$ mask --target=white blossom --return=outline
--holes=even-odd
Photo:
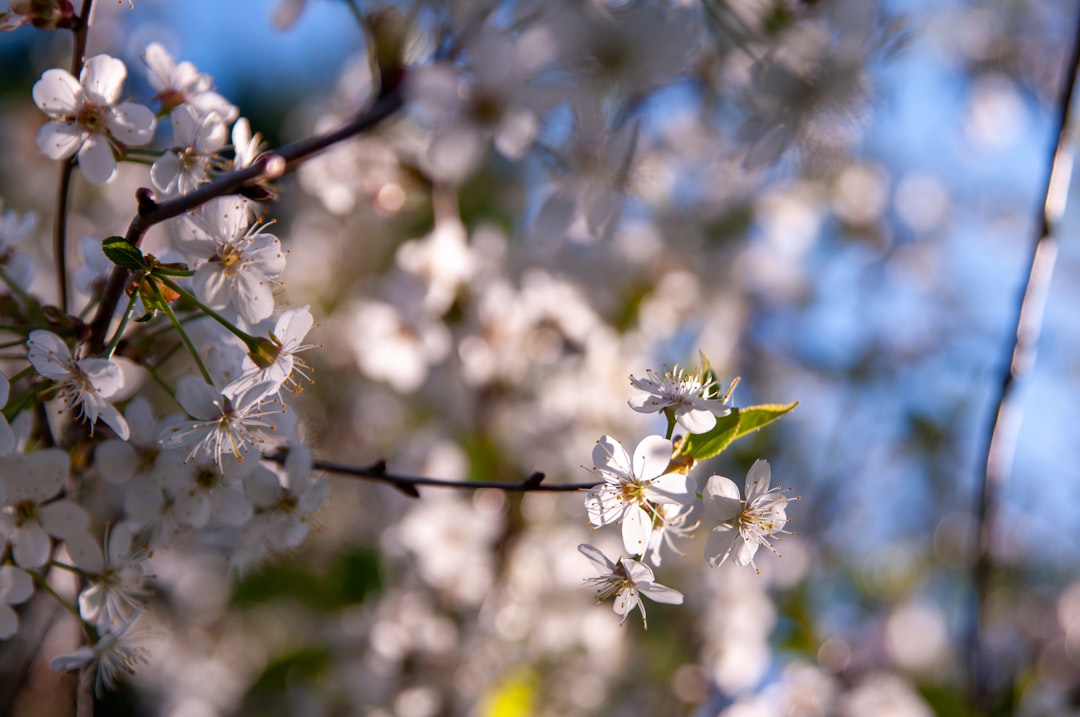
[[[126,440],[131,433],[124,416],[107,400],[124,391],[124,377],[122,368],[113,360],[91,358],[75,359],[65,342],[53,333],[43,330],[30,331],[28,342],[28,359],[40,375],[56,383],[68,408],[77,409],[78,415],[93,424],[100,418],[122,439]]]
[[[585,503],[590,523],[597,527],[621,521],[624,546],[629,555],[642,555],[651,543],[657,503],[683,504],[691,500],[686,475],[668,471],[672,450],[671,442],[662,436],[656,435],[645,437],[636,448],[632,460],[620,443],[606,434],[597,443],[593,451],[594,470],[605,482],[590,490]]]
[[[131,146],[145,145],[152,138],[156,120],[150,108],[131,102],[119,102],[127,70],[123,62],[107,55],[97,55],[86,60],[78,81],[66,70],[56,68],[45,71],[33,88],[33,96],[37,106],[51,118],[37,133],[37,143],[41,152],[52,159],[66,159],[77,154],[79,166],[87,180],[96,184],[108,181],[115,173],[117,165],[113,148],[114,143]]]
[[[201,453],[212,457],[219,467],[223,465],[225,456],[232,455],[239,462],[262,443],[275,426],[265,420],[269,416],[282,413],[276,401],[263,402],[264,398],[273,387],[269,383],[255,384],[236,391],[230,387],[219,390],[196,377],[191,376],[180,379],[177,386],[177,399],[193,421],[185,421],[164,431],[160,439],[163,446],[170,448],[183,446],[189,448],[188,461]]]
[[[684,601],[682,593],[654,582],[653,572],[648,566],[638,561],[620,559],[614,563],[598,549],[588,544],[580,544],[577,549],[589,559],[600,572],[600,576],[584,580],[587,585],[594,587],[598,604],[614,595],[613,610],[622,617],[621,625],[635,608],[639,608],[642,614],[643,626],[647,629],[646,611],[641,596],[647,597],[656,602],[668,604],[680,604]]]
[[[629,406],[637,412],[646,413],[662,412],[668,413],[688,432],[694,434],[706,433],[715,427],[716,417],[731,414],[731,408],[725,405],[721,399],[710,397],[710,392],[715,390],[716,383],[700,370],[688,372],[677,366],[661,375],[649,369],[644,378],[630,377],[631,385],[645,393],[629,400]]]
[[[769,488],[771,476],[769,464],[760,458],[751,467],[746,479],[746,499],[740,499],[738,487],[730,479],[717,475],[710,476],[702,494],[705,512],[711,518],[721,522],[711,533],[706,543],[705,554],[710,566],[717,567],[730,557],[737,566],[755,566],[753,558],[759,547],[764,546],[776,552],[770,540],[789,531],[783,530],[787,522],[786,509],[789,499],[781,487]]]

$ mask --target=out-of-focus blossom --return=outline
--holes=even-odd
[[[122,677],[133,675],[137,665],[148,662],[149,653],[144,644],[152,635],[142,630],[125,625],[121,625],[114,629],[102,633],[97,642],[92,645],[79,647],[75,652],[54,658],[50,664],[52,670],[60,672],[77,672],[88,666],[93,666],[95,677],[95,694],[100,698],[106,690],[115,688]]]
[[[620,560],[613,562],[597,548],[587,544],[580,544],[577,549],[589,559],[600,572],[600,576],[586,579],[584,583],[595,588],[598,605],[609,597],[614,596],[613,610],[622,617],[621,625],[635,608],[639,608],[642,614],[643,626],[647,629],[646,611],[641,596],[647,597],[656,602],[668,604],[680,604],[684,601],[682,593],[654,582],[653,572],[647,565],[635,560]]]
[[[34,276],[34,265],[31,259],[16,247],[30,235],[36,226],[37,216],[33,211],[20,214],[10,208],[0,216],[0,267],[7,279],[18,287],[25,290],[29,288]],[[0,200],[0,209],[4,206]]]
[[[127,524],[122,523],[111,527],[108,533],[103,565],[91,573],[90,584],[79,596],[78,603],[81,616],[105,631],[133,622],[145,606],[149,593],[145,584],[146,572],[145,563],[149,555],[146,546],[134,547],[132,530]]]
[[[156,123],[153,112],[145,106],[131,102],[119,102],[127,70],[123,62],[107,55],[97,55],[87,60],[78,80],[64,69],[48,69],[33,87],[33,97],[39,108],[52,119],[38,130],[37,143],[41,152],[52,159],[65,159],[77,155],[79,166],[88,181],[99,185],[111,179],[117,168],[113,145],[139,146],[151,141]]]
[[[142,56],[148,70],[147,78],[151,86],[157,93],[155,97],[166,111],[185,103],[190,104],[201,114],[215,112],[227,123],[236,120],[240,110],[212,89],[214,80],[208,75],[200,73],[190,61],[177,63],[164,47],[155,41],[148,45]]]
[[[61,491],[70,474],[71,463],[67,453],[58,448],[44,448],[28,454],[14,454],[0,459],[0,493],[3,497],[3,510],[0,514],[0,536],[11,545],[13,558],[18,566],[25,568],[36,568],[48,563],[51,549],[50,535],[71,542],[74,548],[69,551],[77,562],[92,567],[95,557],[100,561],[100,551],[88,533],[90,518],[86,510],[70,499],[53,500]],[[82,560],[79,556],[87,556],[88,560]]]
[[[19,614],[10,606],[20,604],[28,599],[33,593],[33,581],[29,574],[19,568],[9,565],[2,565],[0,569],[0,640],[6,640],[17,633],[19,625]]]

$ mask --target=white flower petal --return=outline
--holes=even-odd
[[[757,459],[748,471],[745,487],[746,499],[748,503],[752,503],[758,498],[763,495],[768,491],[771,479],[771,471],[768,462],[763,459]]]
[[[677,419],[678,423],[687,431],[692,434],[700,434],[709,432],[716,426],[716,417],[711,411],[698,409],[689,409],[681,413],[676,411]]]
[[[723,522],[713,530],[708,537],[705,546],[705,556],[708,563],[711,567],[717,567],[728,559],[736,545],[744,542],[736,528]]]
[[[39,523],[25,523],[15,530],[12,540],[13,557],[17,565],[23,568],[38,568],[45,564],[49,558],[51,543],[47,534]]]
[[[707,514],[715,520],[720,521],[733,520],[741,511],[743,506],[738,487],[728,478],[717,475],[709,476],[702,494],[703,504]]]
[[[13,636],[18,632],[19,622],[18,614],[10,607],[7,604],[0,602],[0,640],[5,640]]]
[[[125,145],[132,146],[138,146],[146,144],[152,139],[156,125],[156,119],[152,111],[147,107],[140,104],[129,102],[122,102],[106,118],[106,125],[114,138]]]
[[[65,539],[85,532],[90,523],[89,515],[84,508],[68,500],[59,500],[41,507],[39,512],[41,525],[52,536]]]
[[[80,82],[90,100],[99,105],[112,105],[116,103],[120,96],[127,73],[125,64],[121,60],[102,54],[87,59],[80,75]]]
[[[82,145],[86,137],[86,133],[77,126],[67,123],[54,120],[46,123],[37,131],[36,142],[40,152],[47,157],[55,160],[66,159],[74,155]]]
[[[635,505],[628,508],[624,517],[622,525],[622,535],[626,552],[631,555],[642,555],[650,543],[652,531],[652,521],[649,515],[639,506]]]
[[[92,134],[87,137],[79,150],[78,157],[79,167],[87,181],[96,184],[101,184],[110,180],[118,167],[111,147],[103,134]]]
[[[594,546],[587,544],[579,544],[577,550],[584,555],[604,574],[610,573],[615,569],[615,565],[604,553]]]
[[[33,87],[32,93],[34,101],[41,110],[54,117],[74,114],[82,100],[83,90],[78,80],[65,70],[54,68],[45,71],[42,76]]]
[[[33,592],[33,580],[25,571],[10,565],[0,566],[0,602],[8,604],[20,604],[29,598]]]
[[[71,534],[65,538],[65,547],[73,562],[77,567],[89,574],[99,574],[103,572],[105,567],[104,557],[100,546],[91,534],[85,530]]]
[[[640,442],[635,450],[633,466],[635,475],[643,481],[655,478],[665,473],[670,462],[672,451],[672,443],[661,435],[652,435],[645,438]]]

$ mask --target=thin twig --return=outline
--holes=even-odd
[[[409,476],[387,473],[385,461],[379,461],[369,466],[353,466],[322,460],[315,460],[311,466],[315,469],[367,480],[373,480],[387,483],[413,497],[419,497],[416,486],[424,486],[463,490],[492,489],[514,492],[577,492],[592,489],[599,482],[559,484],[543,484],[545,474],[536,471],[522,481],[516,482],[481,481],[468,480],[462,481],[416,476]],[[263,458],[281,463],[287,458],[285,453],[276,453]]]
[[[988,714],[992,708],[994,695],[989,674],[991,667],[983,632],[986,606],[994,567],[993,554],[1001,492],[1009,474],[1019,428],[1021,412],[1015,393],[1017,381],[1032,370],[1049,285],[1057,253],[1054,229],[1064,210],[1071,176],[1073,149],[1069,134],[1071,123],[1071,108],[1080,62],[1080,14],[1078,16],[1071,58],[1062,79],[1054,143],[1038,214],[1038,224],[1032,245],[1026,281],[1019,299],[1014,333],[1007,345],[1006,359],[1002,366],[1000,389],[990,417],[982,454],[985,458],[977,510],[978,550],[972,577],[976,602],[969,628],[970,689],[973,707],[978,714]]]
[[[53,249],[57,275],[58,300],[61,309],[65,314],[68,309],[67,233],[68,206],[75,159],[71,158],[62,163],[58,187],[54,225]],[[78,78],[83,68],[88,35],[93,9],[93,0],[84,0],[80,13],[73,27],[73,43],[71,67],[71,76]]]

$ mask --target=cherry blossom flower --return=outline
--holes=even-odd
[[[309,375],[310,367],[296,354],[315,347],[315,344],[304,344],[303,341],[314,322],[308,306],[285,311],[278,317],[273,330],[269,332],[270,342],[274,348],[273,356],[260,357],[260,360],[269,360],[269,363],[261,367],[255,363],[250,354],[245,355],[243,362],[243,375],[231,384],[233,389],[238,391],[257,383],[269,383],[277,387],[270,392],[276,393],[285,388],[297,394],[303,389],[294,377],[294,373],[311,384],[313,380]]]
[[[28,359],[40,375],[55,382],[58,386],[68,408],[78,408],[78,414],[93,424],[100,418],[122,439],[126,440],[130,434],[129,426],[123,416],[108,400],[124,390],[124,380],[122,368],[112,360],[91,358],[75,359],[64,341],[54,334],[44,330],[33,330],[27,339]]]
[[[84,508],[69,499],[51,500],[61,492],[70,472],[70,458],[65,451],[54,448],[45,448],[26,454],[16,454],[0,459],[0,495],[4,495],[5,506],[0,515],[0,534],[12,547],[12,554],[16,564],[24,568],[38,568],[48,561],[51,549],[50,535],[70,542],[69,551],[80,566],[91,564],[100,551],[88,533],[89,515]]]
[[[151,168],[150,176],[155,188],[165,196],[189,193],[201,184],[209,180],[211,172],[222,163],[218,153],[226,146],[227,130],[223,118],[216,112],[200,113],[190,105],[179,105],[170,115],[175,146],[160,157]]]
[[[29,574],[15,566],[3,565],[0,569],[0,640],[8,639],[17,633],[19,625],[19,617],[17,612],[10,606],[20,604],[29,598],[33,592],[33,583]]]
[[[629,455],[618,441],[605,434],[598,442],[592,453],[596,472],[603,480],[603,484],[590,490],[585,503],[590,523],[597,527],[621,521],[625,550],[632,555],[640,555],[651,545],[656,503],[684,504],[690,500],[686,474],[667,473],[672,451],[671,441],[659,435],[648,436],[639,443],[635,450],[632,462]]]
[[[106,55],[97,55],[87,60],[78,80],[65,70],[56,68],[46,71],[32,89],[35,103],[51,118],[37,133],[37,143],[40,151],[51,159],[66,159],[77,154],[78,165],[89,182],[99,184],[108,181],[115,173],[117,165],[113,150],[113,144],[144,145],[152,138],[157,120],[149,108],[130,102],[119,102],[127,72],[124,62]]]
[[[759,459],[751,467],[746,479],[746,499],[740,499],[738,487],[730,479],[717,475],[710,476],[702,495],[705,511],[712,518],[721,522],[710,534],[705,547],[705,555],[710,566],[717,567],[730,557],[735,564],[741,566],[750,565],[757,569],[753,559],[759,547],[764,546],[776,552],[769,540],[787,532],[783,529],[787,522],[786,509],[789,500],[780,486],[770,489],[771,471],[767,461]]]
[[[132,623],[143,609],[149,596],[145,586],[146,569],[144,564],[150,555],[146,547],[133,547],[132,529],[122,522],[109,530],[103,564],[92,575],[89,586],[78,597],[80,616],[105,630]]]
[[[588,544],[580,544],[577,549],[590,560],[600,572],[600,576],[584,580],[587,585],[595,587],[597,604],[614,595],[613,610],[623,618],[620,624],[624,623],[628,616],[635,608],[639,608],[642,614],[643,626],[647,630],[646,612],[641,597],[647,597],[656,602],[668,604],[682,604],[684,596],[680,592],[654,582],[654,574],[648,566],[638,561],[620,559],[613,563],[602,551]]]
[[[706,377],[703,371],[686,372],[677,365],[662,376],[648,369],[645,378],[630,377],[631,385],[645,393],[629,400],[629,407],[640,413],[664,412],[671,416],[688,432],[694,434],[705,433],[713,429],[716,423],[716,417],[731,414],[731,408],[725,405],[722,399],[706,397],[715,387],[715,381]]]
[[[166,448],[191,447],[187,460],[191,460],[201,453],[211,456],[220,468],[225,455],[232,455],[240,462],[254,448],[264,441],[267,434],[276,427],[264,419],[268,416],[281,413],[280,409],[264,405],[263,399],[273,386],[269,384],[255,384],[239,390],[229,387],[219,390],[196,377],[181,378],[177,386],[177,399],[193,421],[185,421],[164,431],[160,439]]]
[[[236,197],[223,197],[182,218],[175,238],[180,249],[193,258],[201,261],[192,279],[193,290],[197,297],[215,310],[233,309],[246,321],[253,324],[270,317],[274,308],[273,290],[274,280],[285,269],[286,257],[276,236],[260,231],[260,224],[250,225],[247,201]]]
[[[25,290],[29,288],[34,276],[34,263],[26,253],[18,250],[17,246],[33,232],[37,221],[37,216],[33,211],[20,214],[13,210],[7,210],[0,218],[0,265],[8,281]]]
[[[282,471],[275,471],[261,464],[244,479],[244,491],[254,505],[256,514],[242,529],[229,561],[233,568],[242,571],[260,563],[270,554],[295,549],[303,542],[315,520],[314,516],[326,502],[329,496],[329,483],[324,476],[312,476],[312,455],[305,446],[290,446]]]
[[[153,635],[146,631],[122,624],[115,629],[103,633],[95,644],[78,648],[75,652],[54,658],[49,665],[56,672],[77,672],[88,666],[92,666],[95,671],[95,695],[100,698],[106,690],[115,688],[121,678],[125,675],[133,675],[136,665],[148,662],[149,650],[142,644]]]
[[[182,104],[189,104],[201,114],[216,112],[227,123],[236,120],[239,115],[239,109],[213,90],[213,79],[208,75],[200,73],[190,61],[177,63],[161,44],[154,42],[148,45],[141,58],[148,69],[147,78],[149,83],[156,92],[155,99],[160,101],[164,109],[171,110]]]

